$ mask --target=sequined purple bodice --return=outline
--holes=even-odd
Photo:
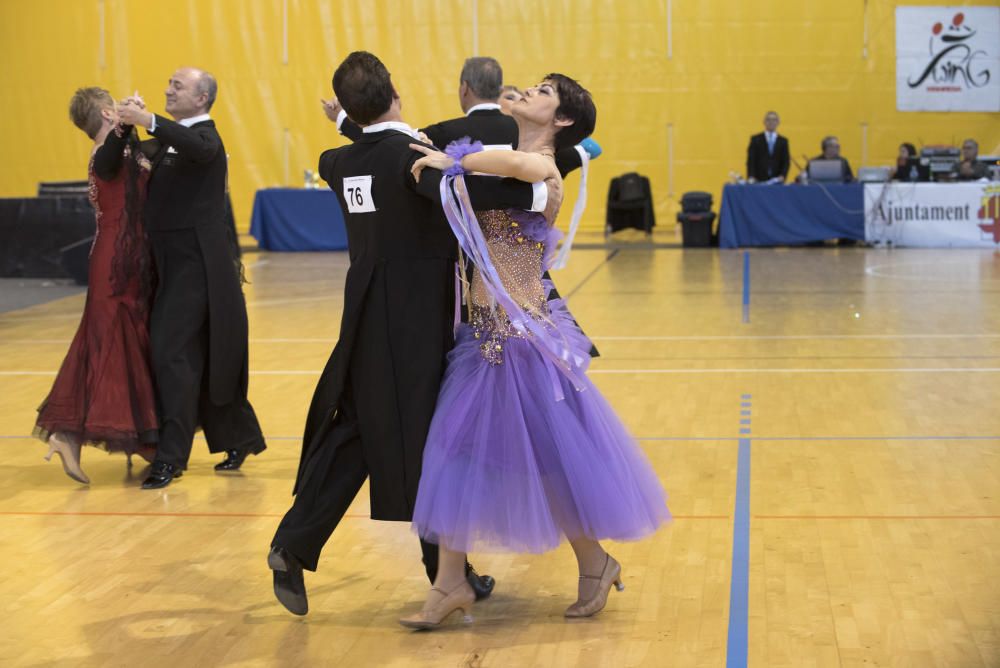
[[[478,219],[489,248],[491,258],[507,292],[531,316],[540,320],[548,316],[545,291],[541,280],[543,260],[551,229],[544,217],[540,214],[515,210],[491,210],[478,213]],[[472,276],[471,287],[470,323],[484,357],[491,365],[503,363],[503,346],[507,338],[519,336],[503,309],[494,303],[487,291],[477,269]]]

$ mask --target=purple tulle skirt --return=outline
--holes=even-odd
[[[471,328],[463,325],[451,354],[427,441],[412,527],[421,537],[460,552],[486,551],[543,552],[558,546],[563,539],[635,540],[649,535],[670,518],[662,485],[642,450],[628,433],[611,407],[588,379],[584,391],[577,391],[565,376],[551,368],[527,340],[511,337],[504,344],[504,363],[492,366],[484,359]],[[574,324],[563,303],[551,301],[552,319],[577,351],[589,351],[590,343]],[[559,383],[565,398],[557,402],[552,383]]]

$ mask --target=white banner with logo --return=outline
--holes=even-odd
[[[866,241],[871,244],[919,247],[967,247],[1000,248],[1000,183],[979,182],[945,184],[923,183],[870,183],[864,185]]]
[[[1000,7],[932,7],[896,7],[896,57],[897,109],[901,111],[1000,111]]]

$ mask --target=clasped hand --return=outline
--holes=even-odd
[[[409,147],[414,150],[423,153],[424,157],[418,159],[411,168],[415,181],[419,183],[421,172],[427,167],[438,169],[442,171],[447,170],[455,164],[455,159],[442,152],[432,148],[418,144],[410,144]]]
[[[119,102],[117,111],[122,124],[129,125],[137,125],[149,128],[150,123],[151,114],[145,110],[145,104],[141,96],[136,93]]]

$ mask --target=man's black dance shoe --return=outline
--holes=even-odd
[[[182,477],[183,472],[180,468],[168,463],[154,461],[149,475],[142,484],[142,489],[157,489],[165,487],[171,483],[173,479]]]
[[[302,567],[298,560],[284,548],[273,546],[270,551],[267,559],[269,568],[273,571],[273,584],[275,596],[288,611],[296,615],[305,615],[308,611],[308,604]]]

